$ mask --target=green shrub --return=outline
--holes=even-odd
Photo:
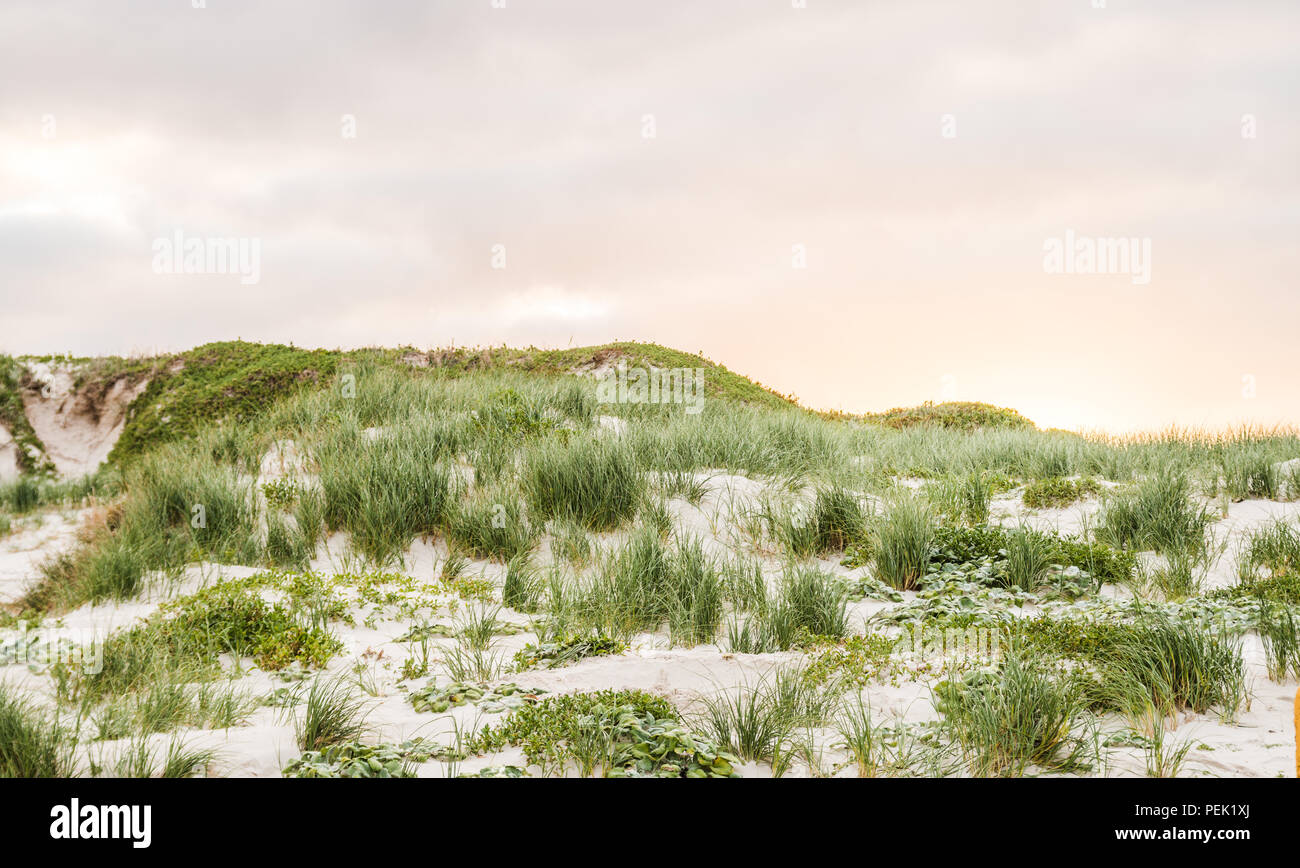
[[[966,431],[1006,429],[1013,430],[1034,429],[1034,423],[1014,410],[977,402],[947,402],[938,404],[927,403],[916,407],[891,409],[883,413],[866,415],[867,419],[892,428],[907,428],[917,426],[929,426]]]
[[[1076,481],[1060,477],[1049,477],[1034,480],[1024,489],[1023,500],[1025,505],[1032,508],[1058,508],[1067,506],[1074,502],[1099,491],[1099,486],[1095,480],[1087,476]]]

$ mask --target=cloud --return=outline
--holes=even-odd
[[[1181,420],[1300,417],[1293,347],[1297,149],[1296,5],[1282,2],[1108,4],[918,2],[888,5],[815,0],[805,9],[740,0],[613,2],[364,2],[219,0],[200,10],[177,0],[111,5],[91,0],[11,0],[0,7],[0,31],[12,35],[0,65],[0,248],[1,348],[11,352],[118,352],[241,337],[309,345],[526,343],[564,345],[636,337],[698,350],[819,406],[864,410],[934,398],[940,376],[953,372],[966,393],[1044,413],[1054,425],[1155,425]],[[1152,284],[1141,288],[1110,277],[1044,275],[1041,243],[1065,232],[1152,239]],[[260,239],[262,276],[255,288],[218,275],[153,275],[150,243],[181,228],[188,235]],[[1238,383],[1246,371],[1258,376],[1259,397],[1243,404]],[[1258,138],[1242,139],[1242,115],[1256,118]],[[508,267],[492,268],[497,245],[508,250]],[[955,118],[955,138],[940,134],[943,115]],[[806,268],[792,268],[794,246],[806,250]]]

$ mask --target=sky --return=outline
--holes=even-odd
[[[817,408],[861,412],[942,400],[979,400],[1017,408],[1042,426],[1119,432],[1179,425],[1300,424],[1300,158],[1300,3],[1112,0],[848,2],[844,0],[276,0],[6,0],[0,7],[0,352],[90,355],[173,351],[233,338],[311,346],[573,346],[641,339],[700,353]],[[245,261],[211,258],[223,238],[244,243]],[[165,257],[171,249],[199,252],[193,274]]]

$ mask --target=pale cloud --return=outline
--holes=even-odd
[[[814,405],[862,411],[935,398],[945,372],[957,377],[961,396],[1011,404],[1047,425],[1120,427],[1300,420],[1295,293],[1300,69],[1292,44],[1300,14],[1294,2],[1006,3],[811,1],[806,9],[741,0],[509,2],[357,2],[220,0],[198,11],[182,0],[109,5],[91,0],[8,0],[0,15],[0,298],[5,352],[123,352],[237,337],[312,345],[524,343],[549,346],[639,338],[704,352]],[[251,288],[220,275],[153,275],[150,244],[180,228],[188,235],[261,239],[261,281]],[[1136,288],[1124,276],[1043,274],[1042,242],[1065,233],[1151,238],[1152,283]],[[1257,397],[1241,398],[1240,378],[1256,375]],[[1258,138],[1241,138],[1244,114],[1256,118]],[[806,269],[791,268],[794,244],[806,248]],[[494,246],[508,249],[508,267],[492,268]],[[942,115],[955,117],[956,138],[940,135]],[[343,116],[355,117],[356,138],[343,137]],[[656,137],[643,139],[644,116],[653,114]]]

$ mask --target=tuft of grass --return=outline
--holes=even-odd
[[[1300,574],[1300,528],[1280,519],[1252,532],[1245,543],[1238,561],[1238,572],[1244,582],[1258,579],[1261,568],[1268,570],[1271,578],[1295,577]]]
[[[1285,681],[1290,673],[1300,679],[1300,633],[1291,607],[1267,603],[1262,606],[1259,621],[1259,633],[1264,647],[1266,666],[1269,678],[1280,683]]]
[[[501,489],[489,489],[467,498],[451,510],[448,525],[448,536],[470,554],[506,563],[525,556],[536,545],[537,533],[524,514],[517,495]]]
[[[962,475],[943,479],[927,487],[926,493],[940,515],[947,520],[956,524],[972,526],[982,525],[988,520],[990,504],[994,491],[993,483],[985,472],[973,469]]]
[[[521,484],[530,509],[541,519],[569,518],[594,531],[612,530],[633,517],[647,487],[632,450],[620,441],[607,438],[594,439],[580,436],[571,439],[567,444],[553,440],[544,442],[527,454]]]
[[[1240,644],[1209,632],[1198,624],[1175,620],[1162,610],[1148,610],[1131,627],[1116,631],[1099,655],[1102,676],[1098,697],[1104,705],[1118,710],[1137,721],[1148,719],[1152,709],[1159,716],[1171,718],[1182,708],[1201,714],[1215,707],[1225,719],[1232,719],[1246,702],[1245,670]]]
[[[798,667],[785,667],[770,672],[753,685],[746,684],[703,697],[698,724],[708,736],[743,759],[753,761],[775,761],[799,728],[824,725],[833,714],[837,696],[834,690],[812,684]]]
[[[333,679],[318,675],[313,681],[304,699],[303,713],[295,720],[295,733],[298,746],[303,752],[322,750],[333,745],[359,740],[366,732],[365,722],[366,711],[364,701],[354,692],[352,683],[343,678]]]
[[[680,544],[673,559],[669,581],[670,597],[667,614],[670,634],[674,643],[689,646],[714,641],[722,618],[723,602],[723,588],[717,572],[711,560],[705,555],[701,542],[696,538]]]
[[[863,543],[867,535],[868,514],[859,499],[851,493],[838,486],[828,486],[817,489],[812,512],[812,522],[814,530],[814,550],[819,554],[841,551],[852,545]]]
[[[1096,740],[1086,735],[1087,710],[1083,692],[1077,680],[1057,670],[1041,658],[1014,649],[1004,657],[996,671],[973,673],[960,682],[943,682],[935,688],[936,702],[944,721],[965,754],[971,774],[978,776],[1023,776],[1032,766],[1048,771],[1069,772],[1085,770],[1096,753]]]
[[[917,586],[929,566],[934,535],[933,519],[925,505],[914,499],[905,497],[896,501],[876,530],[875,559],[875,576],[897,590],[911,590]]]
[[[1026,591],[1033,591],[1041,585],[1051,564],[1052,550],[1046,538],[1023,526],[1007,535],[1006,540],[1007,580],[1009,585],[1018,587]]]
[[[366,438],[353,427],[327,438],[316,450],[321,467],[320,480],[324,498],[323,520],[327,527],[349,531],[354,550],[380,567],[394,562],[417,536],[436,534],[453,500],[450,475],[442,461],[455,444],[455,435],[443,424],[411,424],[394,435]]]
[[[1190,485],[1186,476],[1170,472],[1162,472],[1140,482],[1136,487],[1112,494],[1103,511],[1097,533],[1099,539],[1117,546],[1138,550],[1151,549],[1162,553],[1201,552],[1206,548],[1205,531],[1214,520],[1207,509],[1193,504],[1190,499]]]
[[[0,684],[0,778],[40,778],[69,777],[74,774],[75,733],[65,728],[53,715],[38,708],[28,699],[19,695],[6,685]]]
[[[842,586],[831,576],[811,567],[795,566],[785,571],[775,608],[775,619],[785,622],[787,628],[810,637],[843,638],[848,634],[847,596]]]
[[[505,606],[520,612],[530,613],[537,612],[541,606],[542,584],[537,568],[533,565],[527,554],[520,554],[507,561],[506,574],[502,591],[502,601]]]

